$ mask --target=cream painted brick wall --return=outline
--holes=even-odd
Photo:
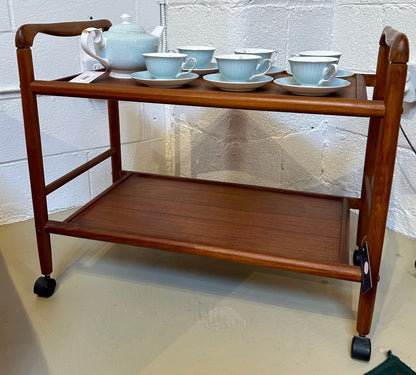
[[[8,1],[6,0],[0,0],[0,9],[3,9],[0,13],[0,31],[2,32],[11,30],[11,21],[9,11]]]
[[[273,113],[122,103],[122,137],[125,166],[157,173],[175,173],[188,176],[352,195],[359,195],[368,119],[283,113]],[[287,55],[303,49],[338,49],[344,52],[341,61],[342,68],[368,72],[374,72],[380,34],[385,25],[390,25],[408,34],[411,47],[411,61],[416,62],[413,46],[416,39],[416,4],[412,1],[366,0],[360,1],[340,0],[168,0],[168,44],[171,49],[180,44],[210,44],[216,46],[218,53],[231,52],[234,48],[246,46],[262,46],[278,50],[276,65],[287,69]],[[15,62],[14,33],[19,24],[31,22],[53,22],[107,17],[116,24],[121,13],[128,12],[135,15],[138,22],[149,28],[159,22],[158,3],[150,0],[121,0],[115,5],[111,2],[75,0],[71,3],[27,0],[0,0],[1,13],[0,20],[0,63],[2,67],[0,82],[1,88],[17,86],[17,70]],[[108,143],[105,130],[105,103],[100,101],[71,99],[69,109],[66,100],[45,98],[41,102],[43,122],[43,138],[49,179],[63,171],[57,165],[71,166],[102,151]],[[31,215],[31,207],[19,97],[0,96],[0,128],[2,136],[0,143],[0,223],[21,220]],[[416,237],[416,160],[404,138],[400,138],[388,226],[412,237]],[[37,61],[36,72],[41,77],[59,76],[76,72],[80,69],[78,39],[71,39],[55,44],[42,37],[38,40],[34,55]],[[50,209],[55,210],[82,204],[109,183],[108,162],[75,183],[61,198],[51,196]],[[415,104],[405,104],[402,123],[411,139],[416,143]]]
[[[201,110],[176,107],[173,111],[173,120],[177,137],[176,152],[176,172],[183,175],[325,192],[344,195],[358,196],[360,192],[368,120],[359,118],[289,114],[264,114],[245,111],[206,109]],[[351,1],[345,0],[323,1],[282,1],[260,0],[199,1],[169,0],[169,48],[182,44],[211,44],[216,46],[218,53],[230,52],[239,47],[260,47],[273,48],[278,51],[277,65],[286,69],[288,54],[304,49],[338,49],[344,52],[341,61],[342,68],[374,73],[379,40],[383,26],[390,25],[407,34],[410,41],[412,62],[416,60],[412,46],[416,40],[415,5],[413,1]],[[412,237],[416,237],[416,156],[411,153],[405,139],[400,136],[397,162],[388,225],[392,228]],[[411,104],[404,107],[403,124],[412,140],[416,143],[415,106]]]
[[[338,0],[336,8],[333,31],[335,48],[342,48],[349,45],[348,55],[344,55],[342,60],[347,67],[358,70],[374,71],[380,31],[384,26],[388,25],[406,33],[410,43],[410,62],[416,63],[416,52],[414,48],[416,37],[416,29],[414,21],[416,14],[416,4],[412,1],[363,1],[358,4],[354,1]],[[395,173],[392,190],[390,209],[388,219],[388,227],[412,237],[416,238],[416,156],[410,152],[410,148],[401,134],[400,134]],[[415,104],[405,104],[402,119],[402,124],[411,140],[416,144],[416,131]],[[362,51],[369,51],[364,55]],[[342,126],[347,131],[348,127]]]
[[[0,74],[0,109],[0,225],[26,219],[33,215],[27,166],[20,96],[15,94],[7,94],[7,90],[19,88],[18,75],[14,42],[15,33],[20,24],[29,23],[55,22],[107,18],[114,23],[120,23],[119,16],[124,13],[130,13],[136,22],[148,28],[159,24],[159,5],[156,0],[120,0],[115,4],[111,2],[76,0],[71,2],[38,0],[0,0],[0,64],[2,68]],[[53,97],[38,97],[46,180],[49,182],[105,150],[109,143],[108,134],[106,101]],[[123,154],[123,168],[160,173],[168,173],[166,154],[165,110],[163,106],[137,103],[119,103],[122,122],[121,134]],[[33,50],[36,78],[47,79],[78,73],[81,69],[79,38],[59,38],[37,35]],[[47,197],[50,212],[83,205],[111,183],[109,163],[105,162]]]

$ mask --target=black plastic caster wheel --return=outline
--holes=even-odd
[[[49,276],[42,276],[37,279],[34,285],[34,293],[41,297],[50,297],[54,293],[56,285],[56,283],[55,279],[54,279]]]
[[[361,264],[361,259],[360,250],[358,249],[353,252],[352,262],[353,260],[353,265],[358,266],[362,265]]]
[[[351,357],[356,359],[365,361],[369,361],[371,354],[371,343],[370,339],[364,336],[354,336],[352,341],[351,350]]]

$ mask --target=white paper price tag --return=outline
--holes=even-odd
[[[69,82],[84,83],[89,83],[91,82],[106,72],[102,71],[86,71],[70,80]]]

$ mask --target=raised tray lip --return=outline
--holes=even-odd
[[[383,100],[368,100],[367,96],[365,79],[363,75],[357,74],[346,79],[352,83],[340,95],[336,94],[324,97],[314,96],[305,97],[289,94],[272,82],[259,89],[252,92],[227,92],[215,88],[200,78],[181,88],[171,89],[146,87],[127,80],[116,79],[109,77],[106,73],[91,83],[74,83],[68,82],[73,76],[51,81],[36,80],[31,83],[30,90],[35,94],[115,100],[120,100],[166,104],[188,105],[206,107],[288,112],[366,117],[382,117],[385,113],[385,106]],[[287,73],[282,73],[277,76],[287,76]]]

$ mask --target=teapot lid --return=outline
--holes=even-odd
[[[124,14],[120,16],[122,23],[120,24],[114,25],[110,27],[109,31],[113,32],[122,33],[128,33],[132,32],[141,33],[145,33],[145,29],[141,26],[133,23],[131,21],[132,17],[128,14]]]

